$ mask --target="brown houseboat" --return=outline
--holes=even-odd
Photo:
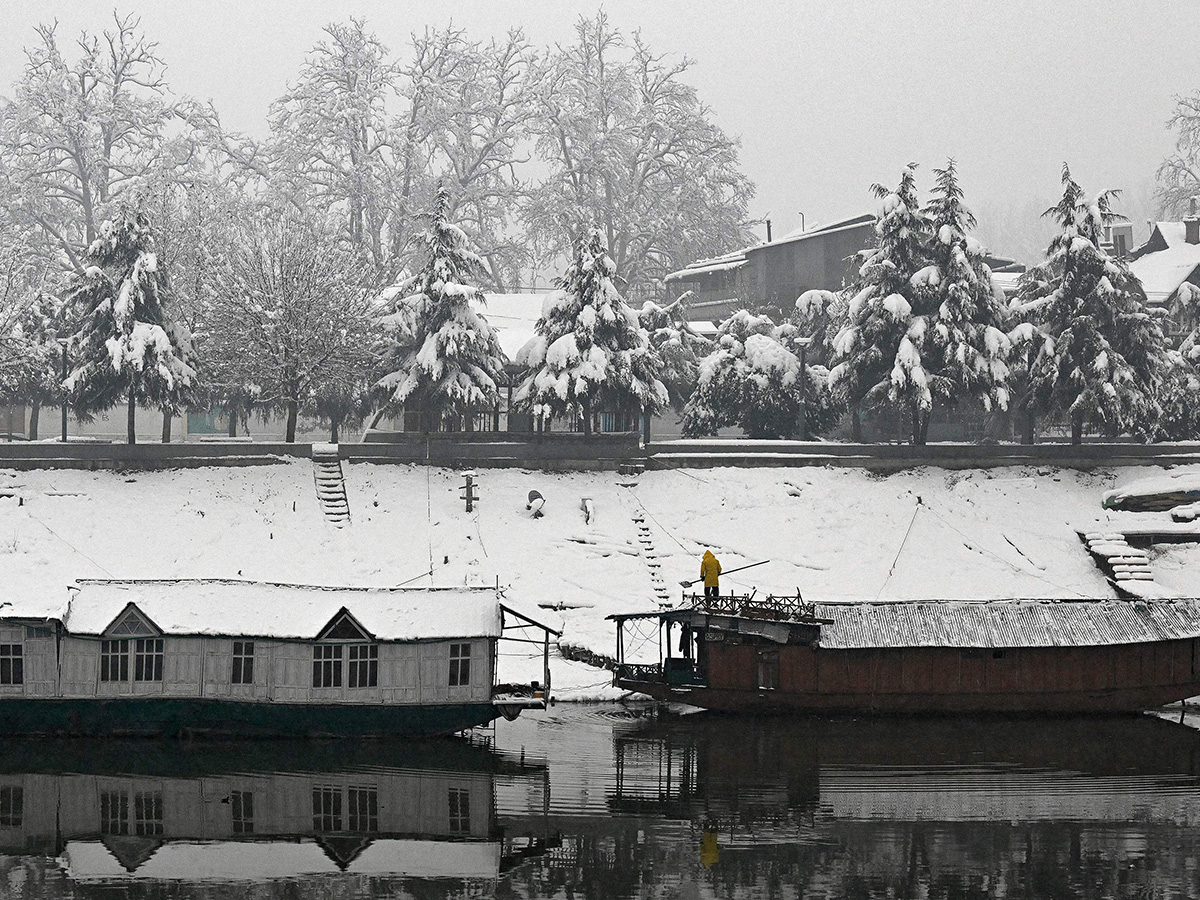
[[[806,603],[799,597],[686,596],[680,608],[616,616],[618,655],[614,683],[621,688],[705,708],[727,711],[771,710],[808,712],[935,713],[1131,713],[1200,695],[1200,599],[1127,600],[1032,600]],[[646,661],[631,650],[657,646],[657,661]]]

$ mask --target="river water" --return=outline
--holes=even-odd
[[[1154,716],[1108,720],[824,720],[683,715],[651,706],[559,706],[465,741],[383,742],[0,742],[0,895],[18,897],[314,897],[812,898],[1163,898],[1200,896],[1200,729]]]

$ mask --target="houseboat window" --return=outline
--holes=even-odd
[[[127,681],[129,677],[129,639],[123,639],[101,641],[100,680],[112,682],[117,681]]]
[[[163,681],[164,641],[160,638],[136,639],[135,644],[135,662],[134,681]]]
[[[23,649],[21,644],[0,644],[0,684],[9,685],[18,685],[23,684]]]
[[[379,831],[378,816],[378,792],[376,787],[349,787],[348,792],[348,831],[362,833]]]
[[[774,690],[779,688],[779,651],[760,651],[758,655],[758,688]]]
[[[163,835],[163,798],[161,792],[139,792],[134,794],[134,816],[135,834],[140,836],[155,835]]]
[[[339,832],[343,830],[342,817],[342,796],[340,788],[327,786],[318,786],[313,788],[312,798],[313,820],[313,830],[319,832]]]
[[[353,688],[376,687],[378,670],[378,645],[348,645],[349,658],[348,687]]]
[[[324,688],[342,686],[342,645],[315,645],[313,649],[313,687]]]
[[[254,796],[252,792],[244,791],[232,791],[230,799],[232,814],[232,829],[234,834],[254,834]]]
[[[254,642],[244,641],[234,641],[232,647],[232,675],[231,680],[233,684],[254,684],[253,666],[254,660]]]
[[[23,786],[0,786],[0,828],[22,828],[23,812]]]
[[[123,792],[105,791],[100,794],[100,821],[102,833],[112,835],[129,835],[129,795]]]
[[[453,834],[466,834],[470,832],[470,796],[467,790],[452,787],[449,791],[449,831]]]
[[[464,686],[470,684],[471,645],[467,643],[451,643],[450,651],[449,686]]]

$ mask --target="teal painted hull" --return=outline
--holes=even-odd
[[[492,721],[498,713],[491,703],[474,703],[413,706],[381,705],[260,703],[198,698],[135,697],[115,699],[56,699],[0,698],[0,734],[34,736],[174,736],[207,735],[222,737],[411,737],[449,734]]]

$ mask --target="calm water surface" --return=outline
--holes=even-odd
[[[497,726],[491,747],[459,741],[334,743],[0,742],[0,894],[16,897],[360,897],[768,898],[1200,897],[1200,730],[1164,719],[1010,721],[798,720],[663,714],[651,707],[563,706]]]

